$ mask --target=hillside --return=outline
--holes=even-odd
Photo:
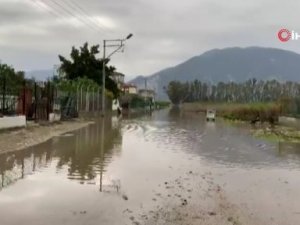
[[[293,81],[300,81],[300,54],[293,52],[280,49],[257,47],[249,47],[245,48],[233,47],[234,48],[214,49],[192,58],[176,66],[165,69],[147,77],[147,83],[148,87],[156,90],[159,99],[165,99],[167,98],[163,91],[163,87],[173,80],[185,81],[189,81],[197,79],[203,81],[214,83],[221,81],[230,81],[241,82],[253,77],[264,80],[271,79],[276,79],[282,81],[288,80]],[[129,82],[135,84],[139,87],[145,87],[145,77],[140,76]]]

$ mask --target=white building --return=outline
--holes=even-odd
[[[137,94],[138,92],[137,87],[135,85],[131,84],[126,84],[124,85],[123,86],[122,90],[126,95],[126,93],[129,94]]]

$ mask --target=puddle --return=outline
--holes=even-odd
[[[169,224],[175,224],[175,219],[181,218],[177,224],[198,224],[205,221],[209,224],[231,224],[243,221],[256,224],[296,224],[299,219],[300,204],[295,197],[300,195],[300,153],[298,144],[274,143],[257,139],[251,135],[249,129],[233,127],[221,122],[206,123],[204,117],[186,117],[175,112],[160,111],[148,116],[131,119],[106,118],[104,123],[100,120],[94,124],[73,133],[67,133],[64,138],[55,138],[43,144],[21,151],[0,156],[0,210],[1,224],[10,225],[21,224],[42,225],[65,224]]]

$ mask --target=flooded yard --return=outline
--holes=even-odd
[[[207,122],[203,115],[185,115],[175,110],[164,110],[140,117],[119,119],[115,117],[108,117],[78,131],[58,136],[42,144],[17,152],[0,155],[0,225],[7,225],[51,225],[56,224],[77,225],[111,224],[115,225],[126,224],[232,224],[296,225],[300,220],[300,144],[295,144],[267,142],[253,137],[247,127],[231,126],[221,121]]]

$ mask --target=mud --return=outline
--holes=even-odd
[[[56,136],[82,128],[92,123],[93,122],[81,121],[70,121],[66,122],[62,122],[44,125],[35,124],[33,123],[29,123],[26,128],[10,130],[2,130],[0,133],[0,153],[4,153],[21,150],[30,147],[44,142]]]

